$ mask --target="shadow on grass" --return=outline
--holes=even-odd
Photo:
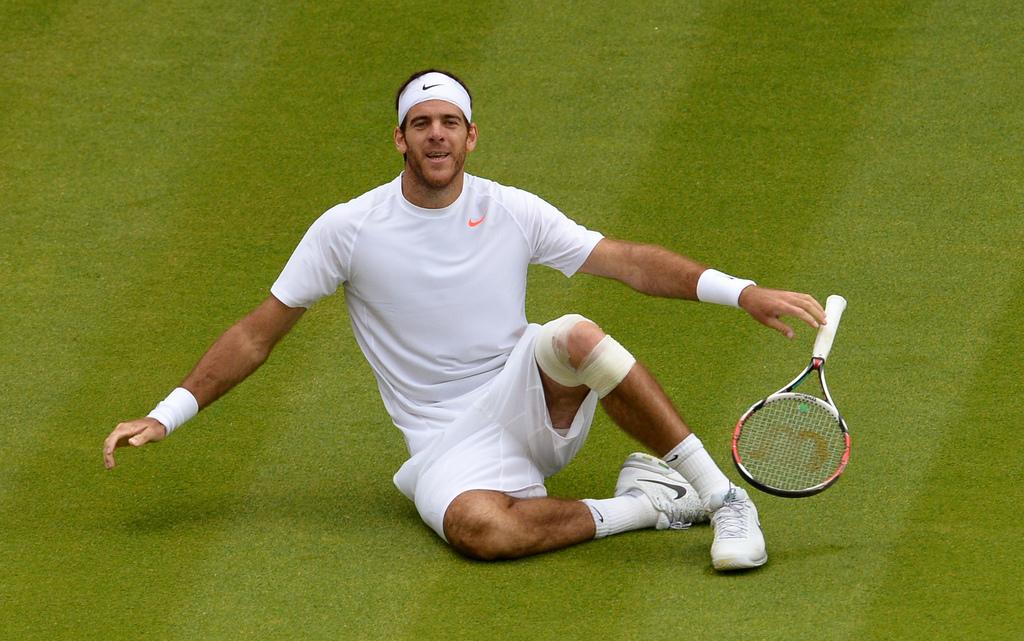
[[[420,521],[414,506],[389,485],[375,484],[360,487],[358,493],[326,486],[297,488],[261,486],[249,492],[205,491],[193,494],[180,493],[172,499],[155,504],[136,505],[136,509],[125,508],[124,518],[116,525],[132,534],[158,535],[169,532],[196,529],[216,529],[237,526],[258,527],[263,524],[291,521],[303,529],[318,528],[334,532],[352,527],[362,529],[368,527],[390,528],[398,526],[415,528]]]

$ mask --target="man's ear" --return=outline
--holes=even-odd
[[[477,127],[475,123],[471,123],[469,126],[466,144],[467,151],[472,151],[475,149],[478,139],[478,131]]]
[[[405,154],[408,149],[405,139],[404,133],[400,127],[395,127],[393,134],[393,139],[395,147],[400,153]]]

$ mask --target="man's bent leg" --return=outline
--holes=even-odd
[[[601,402],[602,406],[617,425],[660,456],[664,455],[693,433],[679,414],[659,384],[642,364],[636,363],[627,376]]]
[[[546,399],[552,419],[561,418],[579,404],[594,384],[601,384],[605,388],[598,391],[606,411],[621,428],[649,448],[661,455],[667,453],[692,433],[658,383],[643,366],[635,361],[618,343],[613,343],[618,353],[612,356],[605,355],[606,364],[594,358],[595,350],[611,338],[593,322],[578,315],[568,315],[545,325],[538,339],[536,356],[544,385]]]
[[[485,490],[472,490],[460,494],[449,506],[444,515],[444,534],[449,543],[463,555],[482,560],[512,559],[563,548],[595,538],[595,522],[587,505],[579,501],[547,497],[518,499],[501,492]]]
[[[563,548],[587,540],[644,528],[686,528],[692,523],[707,521],[707,516],[693,488],[676,472],[659,459],[643,453],[632,453],[624,463],[612,498],[576,501],[549,497],[519,498],[497,491],[475,490],[463,492],[449,505],[443,521],[444,535],[450,544],[465,555],[484,560],[520,557]]]
[[[710,553],[714,567],[720,570],[737,570],[758,567],[767,561],[766,548],[756,508],[742,488],[734,487],[710,456],[697,436],[689,430],[657,382],[642,365],[637,364],[615,389],[602,400],[603,407],[616,423],[653,449],[696,488],[706,510],[713,513],[711,520],[716,535]]]
[[[707,504],[713,497],[730,489],[731,483],[709,456],[698,437],[692,432],[679,415],[663,390],[647,369],[638,363],[615,389],[601,401],[604,409],[619,426],[656,452],[691,483]]]
[[[654,377],[623,348],[591,321],[579,315],[568,315],[547,324],[538,338],[537,359],[542,375],[549,411],[558,411],[580,389],[565,386],[583,384],[599,393],[603,407],[617,425],[660,456],[669,458],[668,462],[688,480],[706,502],[714,495],[728,490],[732,485],[709,457],[698,439],[686,424]]]
[[[660,455],[687,480],[692,483],[707,509],[716,513],[712,520],[717,535],[711,554],[718,569],[739,569],[763,564],[767,558],[755,508],[743,490],[733,487],[680,416],[658,383],[643,366],[633,361],[628,370],[622,365],[633,358],[612,339],[614,349],[601,351],[600,347],[608,347],[609,338],[593,323],[579,316],[566,316],[545,326],[547,340],[538,347],[537,358],[542,374],[553,378],[563,385],[584,384],[598,392],[605,410],[620,427]]]

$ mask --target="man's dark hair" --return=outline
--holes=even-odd
[[[395,108],[397,113],[399,106],[399,101],[402,93],[408,85],[418,78],[426,74],[434,72],[443,74],[450,77],[460,84],[464,88],[472,101],[472,94],[466,85],[458,76],[451,72],[433,68],[418,71],[412,74],[399,88],[395,96]],[[404,132],[406,123],[403,121],[400,125],[400,129]],[[470,124],[467,122],[467,126]]]

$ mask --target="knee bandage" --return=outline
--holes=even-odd
[[[636,362],[635,358],[612,337],[606,335],[582,361],[578,369],[571,365],[568,352],[568,339],[571,331],[580,321],[591,322],[582,315],[570,314],[545,324],[538,335],[535,345],[535,358],[542,371],[558,383],[567,387],[586,386],[593,390],[602,398],[612,391],[625,377]]]

